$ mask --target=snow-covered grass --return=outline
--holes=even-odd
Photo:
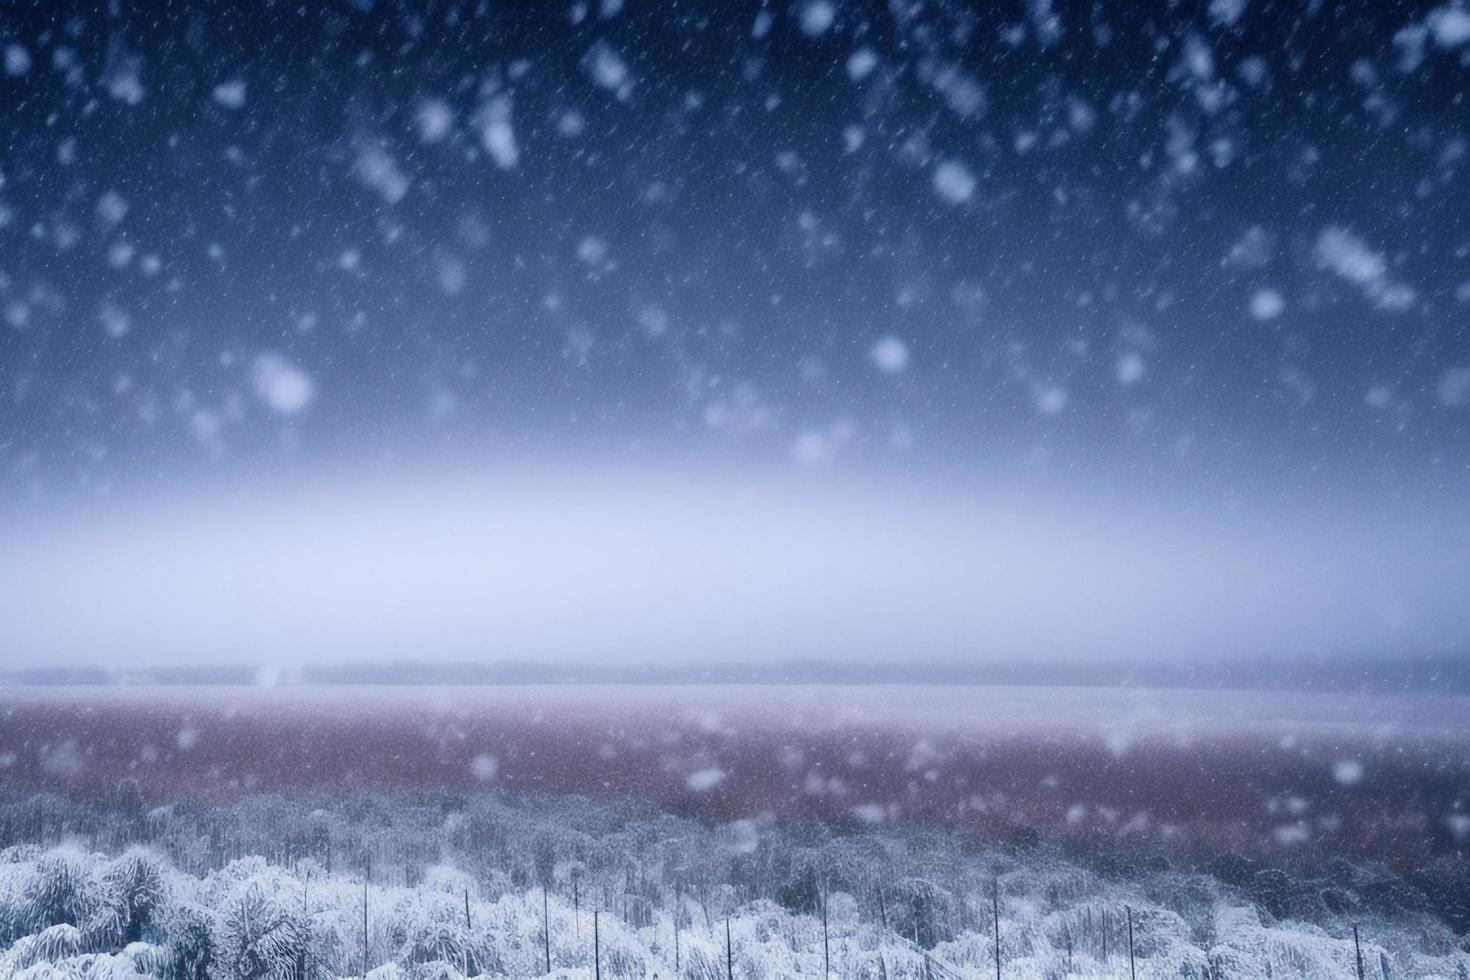
[[[1470,971],[1466,940],[1421,907],[1413,888],[1382,870],[1341,866],[1323,880],[1225,865],[1219,876],[1169,867],[1156,859],[1101,864],[1042,846],[966,841],[952,833],[886,826],[853,832],[759,820],[710,827],[637,807],[564,798],[512,799],[490,794],[426,794],[325,800],[256,796],[217,806],[181,805],[147,811],[126,801],[76,803],[45,797],[0,804],[7,845],[0,855],[0,978],[205,980],[367,976],[380,980],[486,977],[669,977],[714,980],[731,968],[738,979],[836,976],[852,978],[993,977],[997,916],[1002,977],[1128,977],[1129,926],[1138,977],[1349,977],[1357,970],[1352,926],[1359,926],[1365,976],[1464,978]]]

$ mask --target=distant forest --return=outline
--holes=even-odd
[[[239,685],[277,684],[340,685],[695,684],[1014,685],[1288,690],[1381,693],[1404,692],[1470,693],[1470,652],[1428,657],[1389,657],[1257,658],[1228,661],[1147,662],[1118,660],[1081,663],[1012,661],[964,664],[795,660],[764,663],[605,665],[504,661],[480,663],[432,663],[409,661],[308,666],[283,670],[242,664],[126,669],[95,667],[50,667],[0,672],[0,683],[31,685],[103,685],[128,684]]]

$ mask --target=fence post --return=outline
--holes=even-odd
[[[363,976],[366,977],[368,972],[369,949],[368,926],[368,910],[369,886],[371,875],[371,859],[369,855],[366,860],[363,888],[362,920],[363,938]]]
[[[1125,906],[1125,911],[1127,915],[1128,937],[1128,948],[1130,972],[1130,978],[1136,980],[1136,973],[1134,959],[1133,936],[1133,918],[1131,912],[1131,906]]]
[[[821,895],[821,906],[824,960],[824,978],[830,977],[830,955],[828,925],[827,898],[825,888]]]
[[[727,914],[725,923],[726,927],[726,937],[727,941],[726,945],[727,973],[727,980],[733,980],[733,966],[732,949],[729,917]]]
[[[1361,947],[1360,943],[1358,926],[1354,923],[1353,930],[1353,935],[1355,948],[1356,962],[1356,967],[1358,980],[1364,980],[1365,975]]]
[[[549,939],[549,905],[546,886],[543,884],[543,936],[546,972],[551,973],[551,965]]]
[[[998,877],[992,881],[992,906],[995,949],[994,951],[996,980],[1001,980],[1002,972],[998,909]]]
[[[599,924],[599,911],[594,910],[594,950],[595,980],[600,980],[600,947]]]

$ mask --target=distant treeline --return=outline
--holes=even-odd
[[[1339,657],[1314,659],[1264,658],[1223,661],[1135,662],[1118,660],[1083,663],[1011,661],[964,664],[798,660],[764,663],[723,663],[680,665],[625,665],[559,664],[507,661],[484,663],[432,663],[408,661],[309,666],[283,671],[246,665],[167,667],[135,669],[50,667],[0,672],[0,683],[35,685],[104,685],[129,684],[222,685],[295,684],[340,685],[686,684],[915,684],[1200,688],[1366,692],[1425,692],[1470,693],[1470,653],[1432,657],[1398,658]]]

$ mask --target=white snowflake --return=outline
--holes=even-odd
[[[969,169],[962,163],[952,160],[945,160],[938,164],[933,173],[933,187],[942,199],[952,204],[963,204],[972,198],[977,187],[977,181]]]
[[[415,123],[421,140],[425,143],[436,143],[448,136],[454,126],[455,112],[444,99],[429,97],[419,101],[415,114]]]
[[[836,7],[827,0],[809,0],[799,8],[799,23],[802,33],[811,38],[819,37],[831,29],[836,19]]]
[[[1268,288],[1258,290],[1252,295],[1250,303],[1250,313],[1258,320],[1265,321],[1273,319],[1281,315],[1285,308],[1285,301],[1278,291]]]
[[[1443,405],[1451,407],[1461,406],[1470,401],[1470,367],[1458,366],[1446,370],[1440,381],[1437,390],[1438,398]]]
[[[726,774],[722,769],[715,767],[706,767],[690,773],[686,779],[686,786],[691,792],[702,793],[711,790],[725,779]]]
[[[871,360],[881,372],[888,374],[899,374],[908,366],[910,355],[907,345],[900,338],[890,335],[879,339],[871,348],[869,354]]]
[[[274,352],[266,352],[257,356],[253,364],[252,381],[256,394],[272,410],[283,415],[296,415],[305,409],[315,397],[315,387],[311,379],[298,367],[284,356]]]
[[[474,120],[480,134],[481,145],[500,169],[514,169],[519,162],[519,150],[511,119],[512,106],[508,96],[498,96],[489,100],[481,107]]]
[[[852,52],[847,59],[846,68],[849,78],[855,82],[862,81],[877,68],[879,61],[877,56],[871,48],[863,47]]]
[[[240,109],[245,105],[247,94],[247,87],[245,81],[237,78],[222,82],[215,86],[212,93],[215,102],[228,109]]]
[[[618,99],[627,99],[631,93],[633,84],[630,69],[621,55],[606,41],[598,40],[588,50],[582,61],[583,68],[598,86],[613,93]]]

